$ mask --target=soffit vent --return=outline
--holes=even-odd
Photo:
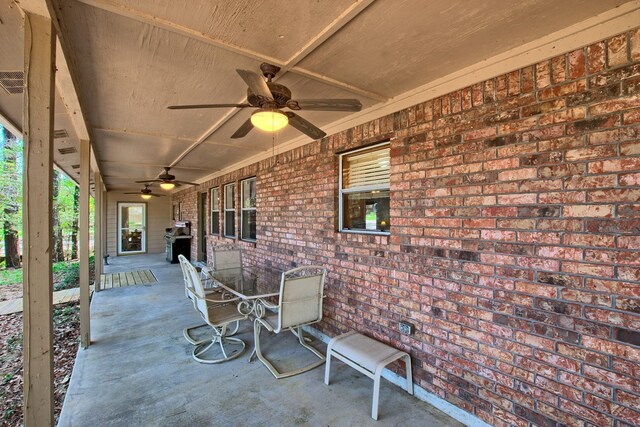
[[[23,93],[24,81],[24,73],[21,71],[0,71],[0,85],[7,93],[12,94],[19,94]]]
[[[67,129],[57,129],[59,130],[54,130],[53,136],[55,138],[53,139],[66,138],[69,136],[67,131],[65,130]]]
[[[58,149],[59,153],[63,155],[66,155],[76,153],[77,151],[75,147],[64,147],[66,148],[62,148]]]
[[[74,169],[79,169],[80,167],[80,165],[72,165],[71,167]]]

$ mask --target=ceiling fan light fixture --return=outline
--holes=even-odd
[[[149,194],[141,194],[141,198],[145,200],[147,200],[151,198],[151,195]]]
[[[162,182],[160,185],[160,187],[164,190],[168,190],[166,191],[172,190],[175,186],[176,185],[172,182]]]
[[[251,122],[255,127],[261,130],[269,132],[274,132],[283,128],[288,124],[288,117],[283,113],[277,109],[263,108],[252,113]]]

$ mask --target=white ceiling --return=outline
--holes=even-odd
[[[194,181],[255,156],[273,151],[273,146],[310,138],[289,127],[275,135],[252,130],[246,138],[233,140],[229,136],[250,116],[251,109],[166,110],[167,105],[182,104],[245,102],[246,85],[234,70],[245,69],[259,72],[260,62],[271,62],[284,68],[276,79],[291,89],[294,98],[358,98],[366,109],[374,109],[390,100],[482,61],[541,38],[623,4],[623,0],[376,0],[357,1],[347,0],[238,0],[232,1],[192,0],[185,2],[170,0],[56,0],[64,51],[105,183],[110,190],[131,190],[140,187],[134,180],[155,178],[165,166],[174,166],[172,172],[181,180]],[[350,115],[360,121],[362,114],[302,111],[298,114],[321,128],[331,130],[336,122],[346,123]],[[0,70],[21,68],[22,55],[21,38],[10,37],[11,43],[0,43]],[[20,125],[21,97],[0,92],[0,113]],[[15,28],[15,16],[7,23],[4,10],[0,12],[2,39],[9,31],[22,33]],[[14,8],[9,0],[0,0]]]

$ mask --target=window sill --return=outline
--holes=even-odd
[[[354,230],[342,229],[344,230],[339,230],[340,233],[357,234],[378,235],[384,236],[388,236],[392,233],[384,231],[378,231],[358,230]]]

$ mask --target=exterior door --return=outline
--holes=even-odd
[[[198,214],[198,260],[205,262],[207,261],[206,246],[206,230],[207,208],[207,193],[199,193]]]
[[[146,203],[128,203],[120,202],[118,205],[118,255],[146,253]]]

